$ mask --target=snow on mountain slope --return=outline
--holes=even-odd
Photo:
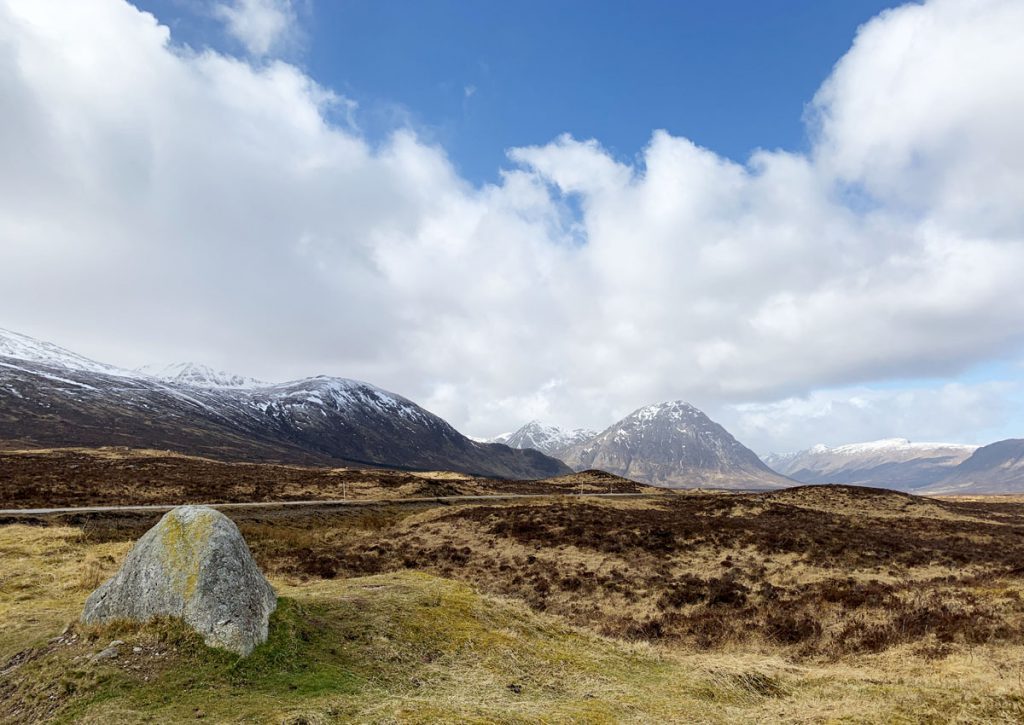
[[[205,365],[189,362],[171,364],[166,366],[155,366],[149,365],[138,368],[136,372],[155,378],[161,381],[202,388],[248,388],[265,386],[268,384],[253,378],[219,371]]]
[[[555,426],[545,425],[534,419],[512,433],[504,434],[493,439],[489,442],[502,443],[511,447],[521,449],[531,448],[556,457],[561,452],[570,447],[594,437],[598,433],[594,431],[580,428],[566,431]]]
[[[246,391],[249,405],[265,412],[271,409],[278,411],[314,411],[338,413],[348,413],[358,411],[365,415],[388,417],[414,422],[428,422],[437,417],[406,398],[361,381],[325,376],[318,376],[279,384],[254,387]]]
[[[120,376],[133,376],[133,372],[94,361],[48,342],[44,342],[0,327],[0,358],[8,358],[62,368]]]
[[[900,490],[915,490],[932,484],[941,479],[976,450],[976,446],[928,442],[912,442],[902,437],[830,447],[819,444],[807,450],[789,454],[765,456],[765,462],[778,472],[805,483],[838,483],[893,488]]]
[[[576,470],[595,468],[653,485],[669,487],[776,488],[793,483],[769,469],[756,455],[698,409],[682,401],[673,401],[640,408],[596,436],[573,446],[563,452],[559,457]]]
[[[91,446],[114,445],[166,449],[235,460],[268,460],[314,463],[370,465],[420,470],[448,470],[505,478],[541,478],[569,473],[569,467],[534,450],[518,450],[470,441],[446,422],[402,396],[360,381],[321,376],[272,385],[260,384],[193,365],[175,366],[164,379],[140,372],[125,371],[88,360],[53,345],[5,331],[0,364],[0,440],[26,445],[59,446]]]

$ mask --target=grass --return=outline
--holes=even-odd
[[[762,697],[743,679],[733,682],[716,677],[693,680],[672,660],[645,646],[619,643],[568,627],[554,618],[534,614],[520,604],[480,595],[465,585],[416,572],[290,586],[277,584],[282,597],[271,622],[271,638],[245,660],[204,646],[197,637],[170,620],[145,626],[76,627],[55,641],[49,641],[80,608],[86,589],[70,581],[59,608],[49,613],[50,632],[21,632],[4,646],[22,653],[0,676],[1,714],[11,721],[40,718],[80,722],[179,721],[201,715],[216,721],[276,720],[313,722],[338,719],[422,722],[479,720],[483,722],[610,721],[667,717],[677,708],[664,695],[672,692],[705,701],[741,703]],[[20,542],[22,594],[41,595],[54,584],[48,570],[64,574],[65,558],[54,554],[82,544],[75,530],[7,527],[0,531],[5,546]],[[5,625],[19,620],[39,604],[39,596],[12,597],[5,589],[2,604]],[[133,652],[107,664],[89,664],[86,658],[117,637]]]
[[[129,546],[126,542],[93,542],[74,527],[5,526],[0,531],[0,718],[6,723],[48,719],[65,722],[179,722],[198,718],[218,722],[610,722],[869,721],[882,722],[1019,721],[1024,715],[1024,651],[1017,645],[980,645],[928,660],[906,643],[881,652],[835,661],[808,661],[738,646],[703,652],[603,637],[513,600],[482,594],[467,584],[411,570],[343,579],[275,577],[281,603],[271,620],[270,639],[245,660],[205,646],[198,637],[174,621],[100,627],[72,625],[92,584],[115,569]],[[115,638],[125,641],[121,658],[91,665],[88,658]]]
[[[525,602],[535,610],[559,615],[574,624],[620,638],[657,641],[690,648],[721,649],[736,645],[805,658],[839,658],[850,654],[877,653],[903,644],[918,647],[922,657],[940,658],[958,649],[987,644],[1017,645],[1024,642],[1024,581],[1019,563],[1024,554],[1024,506],[1010,508],[943,504],[890,493],[811,489],[780,494],[680,496],[639,501],[556,500],[493,504],[422,511],[380,521],[382,529],[361,531],[324,521],[319,527],[242,523],[262,566],[285,577],[357,576],[412,568],[462,580],[486,591]]]

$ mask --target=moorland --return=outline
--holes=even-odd
[[[92,722],[268,719],[289,722],[370,721],[588,722],[753,721],[1020,721],[1024,716],[1024,503],[1014,499],[949,500],[846,486],[807,486],[766,493],[674,492],[618,499],[581,494],[565,485],[552,496],[449,504],[385,502],[358,508],[241,508],[230,512],[282,599],[267,643],[244,661],[210,649],[174,622],[89,628],[75,622],[87,594],[116,569],[133,542],[160,514],[131,512],[5,517],[0,526],[0,719],[12,722],[46,718]],[[94,663],[93,655],[116,637],[131,647],[121,658]]]

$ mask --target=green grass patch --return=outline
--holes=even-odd
[[[75,641],[51,643],[27,651],[26,660],[0,679],[6,717],[78,722],[180,721],[201,716],[225,722],[270,719],[314,722],[339,719],[429,721],[450,719],[515,722],[557,713],[571,720],[612,720],[632,709],[629,697],[615,705],[603,696],[611,685],[620,690],[630,672],[653,678],[660,666],[656,658],[637,657],[611,642],[576,632],[514,604],[483,598],[467,586],[421,574],[404,573],[320,584],[286,592],[271,619],[269,640],[245,658],[205,646],[198,636],[178,621],[164,620],[142,625],[122,623],[98,627],[78,627]],[[115,639],[124,640],[121,658],[92,664],[88,658]]]

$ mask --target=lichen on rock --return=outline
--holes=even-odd
[[[256,565],[242,535],[232,521],[216,510],[206,506],[181,506],[169,512],[135,544],[118,573],[89,596],[82,615],[83,622],[96,623],[122,619],[146,621],[159,616],[178,617],[202,635],[208,645],[227,649],[245,655],[267,638],[269,617],[276,607],[276,595]]]

